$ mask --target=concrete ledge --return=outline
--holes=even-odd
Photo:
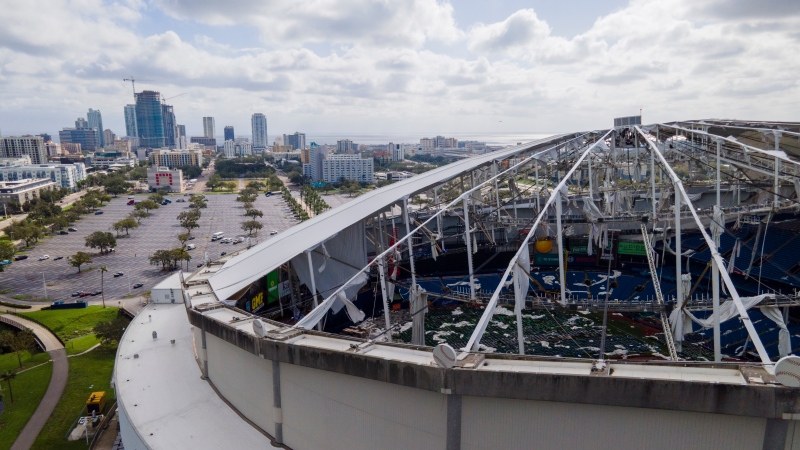
[[[446,389],[456,395],[515,399],[684,411],[777,419],[781,419],[787,414],[800,414],[800,390],[776,385],[741,385],[701,382],[652,379],[623,378],[499,371],[479,371],[468,369],[442,369],[433,365],[425,365],[374,357],[363,354],[311,347],[259,338],[188,309],[189,320],[191,324],[254,355],[275,361],[440,393]]]

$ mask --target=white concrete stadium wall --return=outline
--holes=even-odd
[[[235,407],[238,411],[263,430],[274,436],[272,376],[272,363],[207,333],[206,337],[209,377],[211,381],[223,397]],[[200,348],[200,337],[196,334],[195,347]]]
[[[767,419],[737,416],[622,407],[478,397],[464,397],[462,411],[462,450],[473,450],[493,448],[530,448],[534,442],[537,448],[603,449],[613,442],[614,448],[639,448],[672,450],[679,449],[762,449]]]
[[[346,450],[361,449],[445,449],[447,403],[445,395],[336,373],[287,364],[281,364],[281,396],[284,422],[283,429],[285,444],[295,450],[314,449]]]
[[[131,450],[146,450],[150,447],[146,446],[129,421],[125,412],[125,408],[120,399],[118,399],[118,407],[117,414],[120,427],[120,432],[126,449]]]

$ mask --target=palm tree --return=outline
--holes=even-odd
[[[7,382],[8,384],[10,398],[12,403],[14,403],[12,387],[11,386],[11,380],[15,378],[16,376],[16,372],[12,371],[9,370],[0,375],[0,379]]]
[[[101,277],[101,291],[103,308],[105,308],[104,289],[104,273],[108,271],[107,267],[106,266],[102,266],[100,267]]]

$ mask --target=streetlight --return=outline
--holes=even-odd
[[[45,274],[43,270],[42,275],[43,279],[44,297],[46,300],[47,296],[46,283],[45,278]]]

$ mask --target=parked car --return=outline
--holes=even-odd
[[[120,272],[116,272],[118,273],[114,273],[113,277],[120,277],[124,275],[124,273]]]
[[[132,288],[137,289],[142,287],[144,285],[141,283],[137,283],[133,285]]]
[[[76,232],[79,230],[73,227],[71,227],[67,229],[69,230],[67,231],[72,232]]]
[[[192,240],[196,239],[194,238],[196,237],[192,235],[187,239]]]
[[[28,255],[19,255],[15,256],[14,260],[17,261],[28,259]]]
[[[185,203],[186,201],[185,199],[179,198],[181,199],[177,199],[176,202],[180,202]]]
[[[136,197],[130,196],[128,196],[127,199],[130,200],[134,199]]]
[[[101,215],[105,212],[101,211],[97,211],[93,214],[97,215]]]
[[[54,260],[55,261],[61,260],[65,257],[61,256],[57,256],[59,257],[55,257]]]
[[[82,291],[77,291],[71,294],[72,297],[77,297],[82,296],[80,295],[84,292]]]
[[[69,232],[65,230],[61,230],[57,233],[60,235],[68,235],[69,233]]]
[[[79,296],[79,297],[83,298],[84,297],[91,296],[92,294],[88,292],[81,292]]]
[[[6,266],[12,264],[12,260],[7,259],[5,260],[0,261],[0,266]]]
[[[224,256],[228,253],[226,252],[221,252],[221,255],[219,256]]]
[[[201,263],[200,263],[195,267],[199,268],[203,266],[205,264]]]
[[[233,244],[237,244],[243,242],[244,242],[245,238],[243,237],[237,237],[233,242]]]
[[[48,255],[43,255],[41,256],[40,256],[38,260],[41,261],[50,259],[50,256]]]
[[[169,203],[165,200],[160,203],[163,207],[163,205],[167,205]]]
[[[270,235],[275,235],[279,232],[276,230],[272,230],[271,232],[270,230]]]
[[[135,204],[135,200],[132,199],[128,201],[127,204],[128,205],[133,205]]]
[[[95,296],[100,295],[102,294],[102,290],[97,290],[95,291],[90,295]]]

